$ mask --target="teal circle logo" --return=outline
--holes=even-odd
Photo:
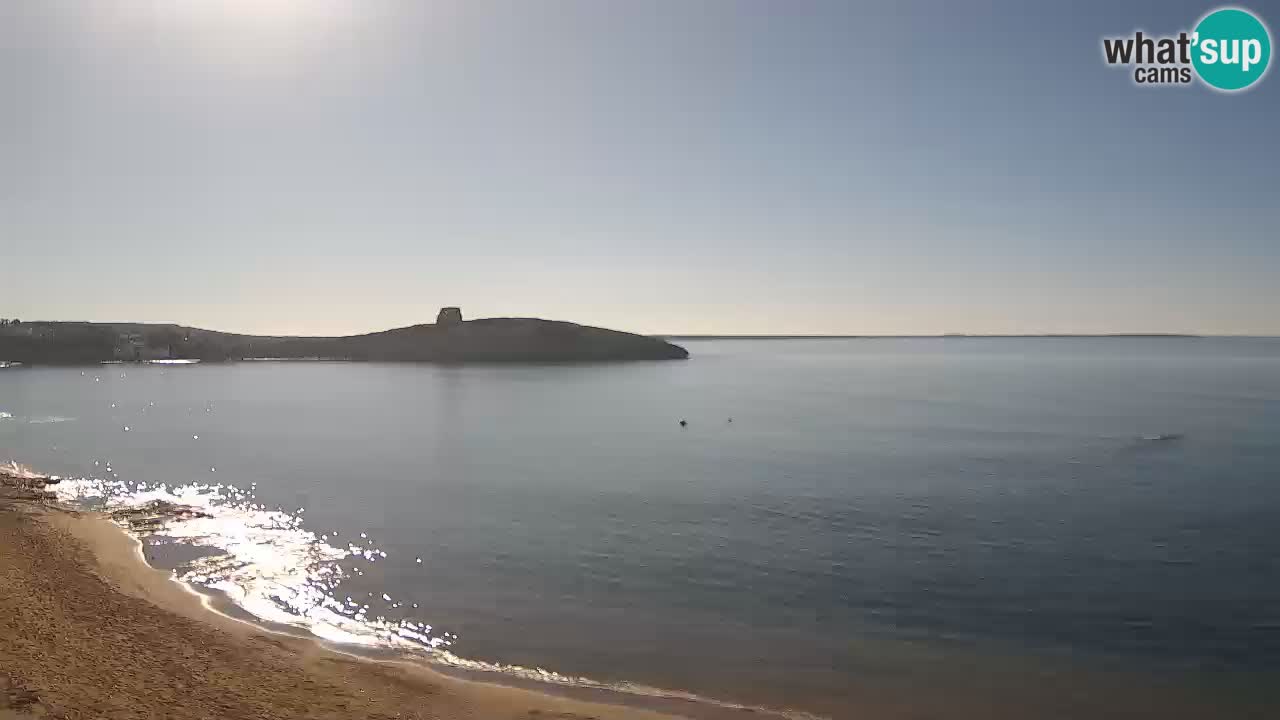
[[[1271,39],[1267,28],[1253,13],[1237,8],[1223,8],[1206,15],[1195,28],[1192,42],[1194,47],[1192,61],[1198,75],[1206,83],[1216,89],[1230,92],[1248,88],[1262,78],[1268,68],[1271,52]]]

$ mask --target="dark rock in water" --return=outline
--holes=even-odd
[[[155,500],[136,507],[116,510],[110,513],[111,518],[116,522],[129,524],[130,529],[137,531],[144,531],[157,529],[170,519],[180,519],[207,518],[211,515],[191,507],[162,500]]]
[[[463,320],[460,308],[456,307],[443,307],[438,314],[436,320],[436,325],[449,325],[462,323]]]

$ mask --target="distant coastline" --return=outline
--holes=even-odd
[[[598,362],[685,359],[689,353],[683,348],[658,338],[566,322],[529,318],[493,318],[464,321],[459,308],[443,308],[434,322],[358,335],[337,337],[261,336],[228,333],[169,324],[66,322],[10,322],[0,328],[0,361],[29,364],[68,364],[189,359],[213,363],[261,358],[354,361],[472,363]]]
[[[1020,339],[1056,338],[1105,339],[1145,338],[1200,339],[1208,337],[1256,337],[1263,338],[1272,336],[1213,336],[1197,334],[1163,333],[1066,334],[1062,333],[1027,334],[977,334],[950,333],[946,334],[914,335],[841,335],[809,334],[783,335],[761,334],[726,334],[722,335],[694,334],[659,334],[652,337],[676,340],[831,340],[854,339],[882,340],[903,339]]]

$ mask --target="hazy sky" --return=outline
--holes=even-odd
[[[171,321],[217,329],[285,333],[344,333],[431,321],[440,305],[461,305],[468,316],[541,316],[646,332],[861,333],[1173,331],[1280,334],[1280,78],[1274,70],[1251,92],[1227,96],[1196,87],[1143,88],[1101,61],[1100,37],[1188,30],[1215,2],[691,2],[680,0],[617,2],[298,0],[3,0],[0,4],[0,316],[45,319]],[[1280,26],[1280,1],[1245,3],[1273,25]]]

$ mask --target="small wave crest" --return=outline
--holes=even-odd
[[[25,421],[28,424],[44,424],[68,422],[74,421],[76,418],[60,416],[45,416],[30,418]],[[21,419],[8,412],[0,411],[0,421],[5,420],[12,420],[21,421]]]
[[[60,478],[35,472],[26,466],[11,460],[6,463],[0,463],[0,475],[4,475],[18,480],[31,481],[58,482]]]
[[[828,720],[826,717],[798,710],[772,709],[715,699],[685,691],[658,688],[628,681],[604,682],[585,677],[567,675],[537,667],[533,668],[515,665],[475,660],[461,657],[447,650],[437,650],[432,653],[429,659],[435,664],[476,672],[493,673],[521,679],[571,687],[590,688],[651,698],[679,700],[753,714],[754,716],[779,717],[788,720]]]
[[[1139,436],[1138,441],[1146,443],[1153,443],[1174,442],[1183,439],[1183,435],[1179,433],[1168,433],[1164,434],[1150,434]]]

